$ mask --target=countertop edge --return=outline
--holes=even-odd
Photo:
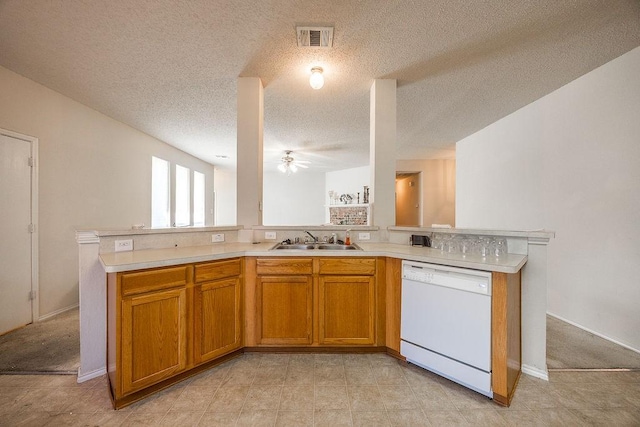
[[[426,227],[413,227],[393,226],[387,228],[391,232],[402,232],[425,233],[461,234],[513,237],[547,239],[555,238],[555,232],[550,230],[541,229],[535,230],[502,230],[475,228],[448,228]]]
[[[409,246],[386,243],[375,245],[384,247],[367,249],[365,244],[362,251],[323,251],[315,250],[311,252],[303,250],[270,251],[271,246],[255,248],[232,248],[228,250],[222,250],[211,246],[158,249],[113,253],[100,254],[99,259],[105,273],[114,273],[192,263],[212,261],[245,256],[256,257],[299,257],[303,256],[340,257],[359,257],[366,256],[385,257],[479,270],[512,274],[519,272],[528,260],[527,255],[509,254],[504,262],[498,264],[487,262],[479,257],[467,258],[459,254],[447,254],[441,253],[421,254],[420,250],[433,250],[429,248],[413,248]],[[215,253],[210,250],[221,250]]]

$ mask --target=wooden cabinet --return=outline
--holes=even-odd
[[[374,321],[376,310],[375,287],[375,279],[371,276],[320,276],[319,281],[318,313],[319,317],[319,344],[324,345],[371,345],[375,343],[375,334]]]
[[[384,324],[386,329],[385,340],[388,353],[394,355],[395,357],[402,358],[400,354],[400,344],[401,330],[400,332],[401,318],[402,260],[395,258],[386,258],[385,263],[385,285],[384,294],[387,302],[383,306],[386,312]]]
[[[194,354],[194,361],[196,365],[213,359],[242,347],[241,285],[240,283],[241,259],[232,260],[199,264],[195,265],[194,308],[194,336],[193,340]]]
[[[503,405],[509,406],[521,373],[521,273],[510,274],[494,272],[492,276],[492,378],[493,400]]]
[[[127,394],[158,382],[184,370],[187,364],[187,334],[186,291],[184,287],[173,289],[157,291],[146,294],[123,298],[122,306],[122,393]]]
[[[242,260],[237,258],[232,260],[119,273],[108,273],[107,282],[107,369],[114,407],[119,408],[127,405],[174,382],[193,374],[207,363],[242,348],[242,323],[241,300]]]
[[[372,258],[327,258],[319,260],[319,284],[318,307],[319,329],[319,345],[375,345],[376,289],[375,275],[376,269],[376,260]]]
[[[360,275],[373,276],[376,271],[376,258],[320,258],[318,261],[318,273],[321,275]]]
[[[265,345],[307,345],[312,343],[312,322],[313,284],[311,276],[268,276],[257,278],[257,328],[260,338],[259,343]]]
[[[238,353],[245,347],[318,347],[373,351],[384,350],[400,358],[401,260],[392,258],[315,256],[311,257],[248,257],[121,273],[109,273],[107,280],[107,369],[114,407],[120,408]],[[520,274],[493,273],[492,304],[492,385],[496,402],[508,405],[517,385],[521,363],[520,330]]]
[[[188,360],[187,337],[187,286],[190,271],[189,267],[174,267],[162,269],[121,274],[116,277],[114,291],[108,293],[114,297],[109,311],[111,315],[115,315],[115,323],[109,322],[117,329],[108,335],[116,342],[108,343],[116,348],[110,352],[112,359],[108,361],[114,384],[116,396],[124,396],[170,377],[186,369]]]
[[[312,315],[313,311],[313,294],[312,259],[308,258],[301,259],[258,259],[256,263],[256,328],[258,345],[308,345],[312,343],[313,337]]]
[[[306,258],[256,258],[247,260],[247,288],[247,312],[255,312],[254,331],[248,331],[248,346],[367,346],[384,345],[384,337],[380,341],[375,334],[379,330],[384,333],[383,318],[381,327],[377,324],[378,311],[384,316],[384,310],[378,310],[379,303],[385,303],[377,294],[376,274],[378,263],[377,258],[344,257],[312,257]],[[255,282],[248,277],[255,273]]]

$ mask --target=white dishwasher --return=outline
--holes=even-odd
[[[402,273],[401,345],[400,352],[410,362],[452,380],[491,398],[493,397],[491,386],[491,273],[411,261],[403,261]]]

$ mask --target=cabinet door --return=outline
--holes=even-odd
[[[371,345],[375,343],[374,325],[375,313],[375,278],[370,276],[320,276],[319,281],[319,340],[321,345]]]
[[[237,349],[241,347],[240,285],[238,277],[214,282],[205,283],[194,288],[194,360],[196,364],[201,363]]]
[[[186,290],[184,287],[123,298],[122,304],[122,389],[124,394],[143,388],[172,376],[186,367],[187,355],[187,339]]]
[[[270,277],[258,276],[257,281],[257,329],[259,336],[259,343],[265,345],[303,345],[312,343],[313,280],[311,276],[276,276]]]

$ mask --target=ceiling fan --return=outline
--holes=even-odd
[[[291,176],[291,173],[295,173],[298,169],[298,167],[303,168],[309,168],[305,163],[311,163],[308,161],[300,160],[296,160],[290,155],[293,153],[290,149],[285,151],[285,156],[281,158],[281,162],[278,166],[278,170]]]

